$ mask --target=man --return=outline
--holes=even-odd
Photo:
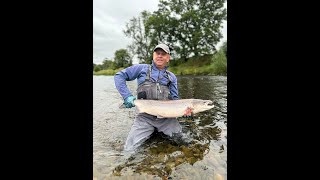
[[[128,108],[134,107],[134,100],[136,99],[127,88],[126,81],[137,79],[138,83],[137,94],[138,99],[167,100],[175,100],[179,99],[178,93],[177,80],[176,76],[171,72],[167,71],[168,66],[167,65],[170,59],[170,50],[168,46],[164,44],[159,44],[154,48],[152,65],[144,64],[137,64],[118,72],[114,77],[116,87],[123,98],[125,107]],[[176,118],[165,118],[159,119],[155,116],[144,113],[141,113],[137,115],[135,120],[128,135],[124,148],[125,151],[133,150],[147,140],[155,130],[171,137],[182,137],[182,129]]]

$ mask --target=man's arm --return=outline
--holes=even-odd
[[[176,76],[172,73],[170,75],[172,78],[171,84],[169,88],[170,88],[170,90],[171,96],[173,100],[177,100],[179,99],[178,90],[177,80]]]
[[[127,89],[126,81],[131,81],[137,78],[139,75],[144,66],[145,65],[137,64],[139,65],[134,65],[120,71],[114,76],[115,85],[121,96],[125,99],[130,96],[132,95],[128,88]]]

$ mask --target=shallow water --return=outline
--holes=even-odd
[[[135,108],[129,109],[120,109],[119,107],[123,101],[114,84],[113,76],[93,76],[93,171],[94,179],[223,179],[227,180],[227,77],[223,76],[177,76],[179,93],[181,99],[193,98],[198,99],[208,99],[213,101],[215,106],[213,109],[196,114],[193,119],[178,118],[183,128],[183,132],[191,137],[192,143],[186,146],[177,144],[157,134],[153,136],[140,147],[136,153],[130,154],[123,152],[123,146],[132,123],[135,117]],[[136,81],[131,81],[126,84],[134,95],[137,87]]]

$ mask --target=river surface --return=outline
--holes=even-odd
[[[194,115],[193,119],[178,118],[184,132],[192,139],[192,143],[188,145],[177,144],[158,134],[154,135],[142,145],[134,154],[130,154],[123,151],[123,147],[132,124],[136,115],[135,108],[127,109],[120,109],[119,107],[123,102],[122,98],[115,87],[113,76],[93,76],[93,179],[99,180],[112,179],[174,179],[206,179],[227,180],[227,76],[177,76],[178,80],[178,87],[180,99],[187,99],[192,98],[197,99],[212,100],[215,106],[213,109],[203,112]],[[137,80],[127,82],[127,86],[134,95],[137,88]]]

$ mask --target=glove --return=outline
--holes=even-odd
[[[131,95],[132,96],[128,96],[124,101],[124,104],[126,108],[131,108],[135,106],[134,104],[134,100],[137,98],[135,97]]]

